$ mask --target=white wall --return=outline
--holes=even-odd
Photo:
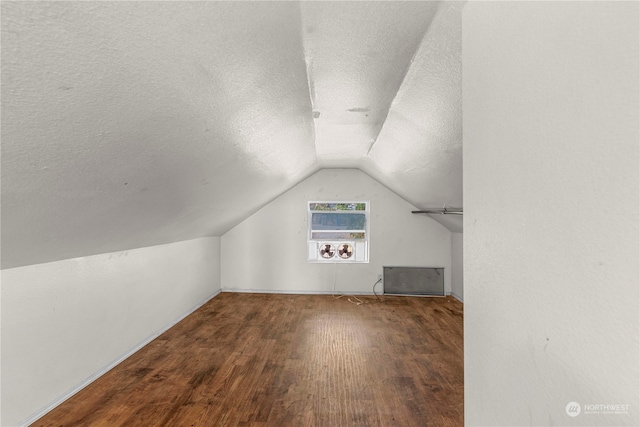
[[[461,301],[463,301],[464,295],[464,277],[463,254],[463,233],[451,233],[451,262],[452,266],[451,271],[452,271],[451,282],[452,280],[451,289],[451,294]]]
[[[154,337],[220,291],[220,238],[202,238],[183,242],[2,270],[2,426],[7,427],[33,420],[64,398]]]
[[[450,270],[451,246],[450,233],[446,228],[424,215],[410,214],[416,208],[364,173],[353,169],[323,169],[278,198],[227,233],[222,238],[222,290],[251,290],[273,292],[316,293],[331,292],[335,280],[336,293],[370,293],[383,266],[424,266],[445,268],[445,289],[450,292],[451,275]],[[320,264],[307,262],[307,203],[311,200],[369,200],[371,212],[370,223],[370,262],[366,264]],[[382,292],[382,287],[378,284],[377,292]]]
[[[633,2],[469,2],[463,13],[464,208],[465,306],[465,423],[470,426],[571,425],[592,426],[639,426],[639,348],[638,343],[639,307],[639,187],[638,183],[639,3]],[[628,414],[588,414],[584,405],[629,404]],[[581,405],[582,413],[575,417],[567,416],[566,405],[573,401]]]

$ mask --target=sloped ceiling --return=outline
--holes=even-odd
[[[265,204],[321,168],[347,167],[361,169],[419,208],[462,206],[461,64],[460,19],[462,2],[237,2],[2,2],[2,114],[2,269],[222,234]],[[459,232],[461,221],[444,224]]]

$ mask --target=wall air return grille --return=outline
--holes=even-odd
[[[444,283],[444,268],[416,267],[383,267],[383,282],[384,294],[395,295],[410,295],[433,296],[445,296]]]

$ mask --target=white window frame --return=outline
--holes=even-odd
[[[311,200],[307,202],[307,234],[308,252],[307,261],[311,263],[369,263],[370,223],[370,202],[366,200]],[[365,227],[363,239],[349,238],[329,238],[323,239],[313,238],[312,219],[312,214],[320,212],[346,214],[358,213],[365,214]],[[330,259],[324,259],[318,256],[319,246],[323,243],[330,243],[337,246],[342,243],[348,243],[352,245],[355,252],[354,256],[348,259],[343,259],[337,256]],[[311,210],[311,203],[326,204],[365,204],[365,210],[331,211],[319,211]],[[364,230],[336,230],[334,231],[360,233]]]

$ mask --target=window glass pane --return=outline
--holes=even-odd
[[[365,230],[366,220],[366,214],[355,213],[351,214],[337,213],[314,213],[312,215],[312,225],[311,229],[314,231],[319,230]]]
[[[366,203],[310,203],[309,207],[311,211],[366,211]]]
[[[341,240],[364,239],[365,237],[365,232],[352,232],[330,231],[314,231],[310,234],[312,239],[321,240]]]

